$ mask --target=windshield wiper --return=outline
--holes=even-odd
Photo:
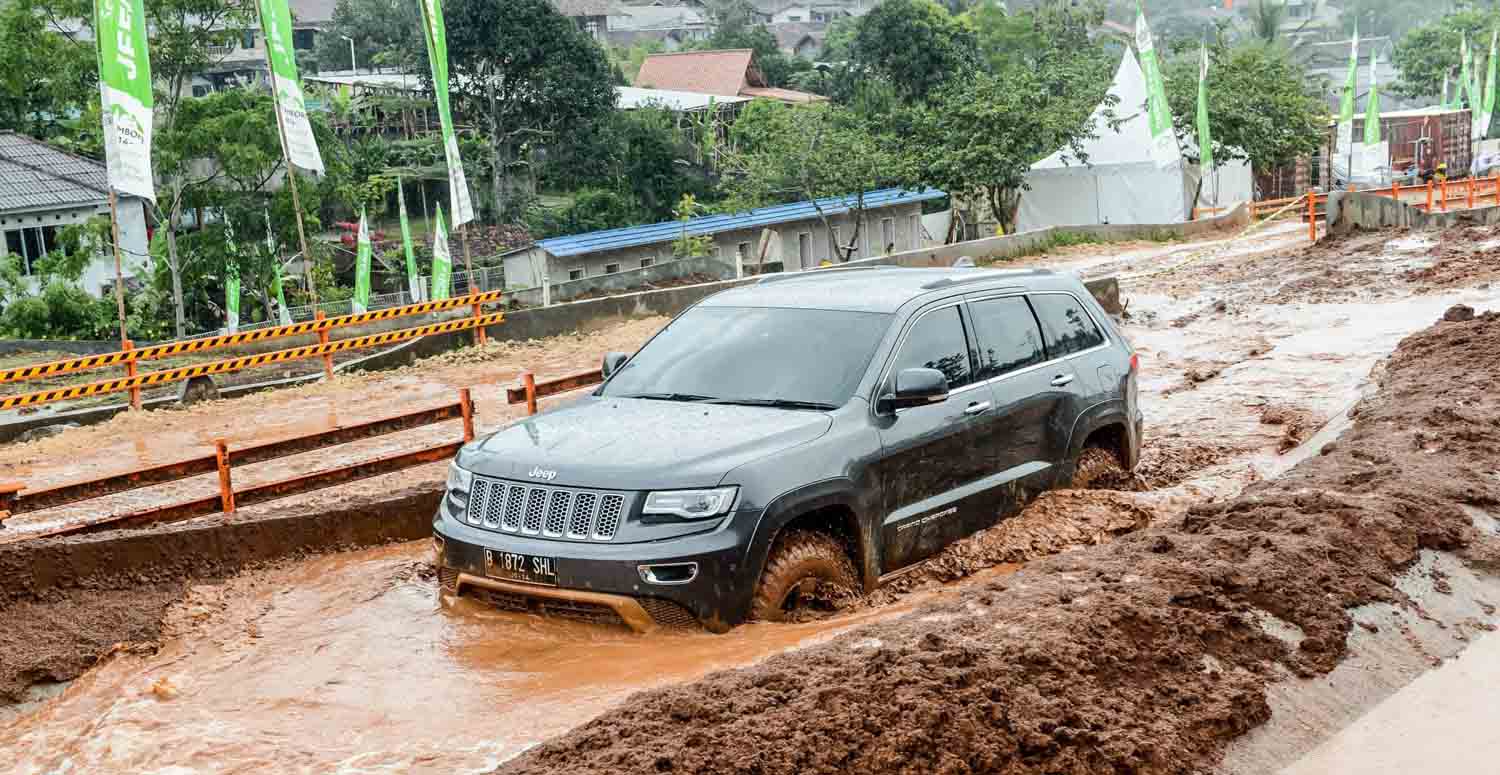
[[[618,397],[625,398],[669,401],[688,402],[697,402],[714,400],[714,397],[710,396],[681,393],[651,393],[629,394]]]
[[[776,408],[814,410],[830,410],[838,408],[837,405],[824,402],[820,402],[773,398],[769,399],[761,398],[728,398],[724,399],[713,399],[706,403],[717,404],[753,406],[760,406]]]

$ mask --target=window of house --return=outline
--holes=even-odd
[[[1070,294],[1060,293],[1032,295],[1031,302],[1042,327],[1048,358],[1058,358],[1086,350],[1104,343],[1105,337],[1089,316],[1081,303]]]
[[[810,268],[812,264],[811,232],[803,232],[798,235],[798,247],[799,265],[803,268]]]
[[[1041,362],[1044,358],[1042,335],[1031,309],[1022,296],[981,300],[970,305],[975,334],[978,359],[977,379],[986,380]]]
[[[568,279],[571,281],[584,279],[586,275],[584,268],[577,268],[568,270]]]
[[[742,264],[748,260],[750,251],[748,242],[738,242],[736,248],[736,255],[738,259]]]
[[[606,274],[614,274],[620,272],[620,263],[609,263],[611,264],[606,264],[604,270]]]
[[[894,218],[883,218],[881,222],[881,241],[883,252],[887,253],[894,252],[896,245],[895,222]]]
[[[640,261],[640,267],[645,268],[653,266],[656,262],[656,258],[652,257],[642,258]]]
[[[974,382],[964,328],[957,305],[931,311],[921,316],[908,331],[898,354],[892,363],[890,374],[892,378],[901,371],[910,368],[933,368],[944,373],[951,390]]]
[[[256,44],[256,34],[254,30],[250,29],[242,30],[240,44],[241,48],[246,50],[253,49]]]
[[[202,85],[194,85],[192,88],[193,96],[196,98],[202,98],[208,96],[211,92],[210,87]]]
[[[787,17],[789,22],[801,22],[803,17],[799,14],[792,14]]]
[[[293,30],[293,48],[296,50],[312,50],[315,46],[316,31],[311,29]]]

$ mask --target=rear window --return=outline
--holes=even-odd
[[[1064,357],[1105,343],[1105,337],[1089,316],[1082,303],[1071,294],[1052,293],[1030,295],[1031,303],[1041,324],[1048,358]]]

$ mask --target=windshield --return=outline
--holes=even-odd
[[[891,318],[886,314],[861,312],[776,308],[695,307],[675,320],[634,356],[605,386],[601,395],[669,400],[786,405],[790,408],[832,408],[844,404],[856,389]]]

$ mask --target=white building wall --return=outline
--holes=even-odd
[[[117,208],[119,212],[122,272],[127,279],[146,276],[149,265],[147,225],[144,200],[129,197],[120,200]],[[109,218],[109,208],[106,200],[95,204],[55,210],[0,214],[0,257],[9,256],[7,233],[30,229],[50,228],[60,230],[65,227],[85,222],[94,217]],[[85,291],[95,296],[101,296],[106,288],[111,288],[115,278],[114,254],[107,248],[86,266],[79,282]]]

